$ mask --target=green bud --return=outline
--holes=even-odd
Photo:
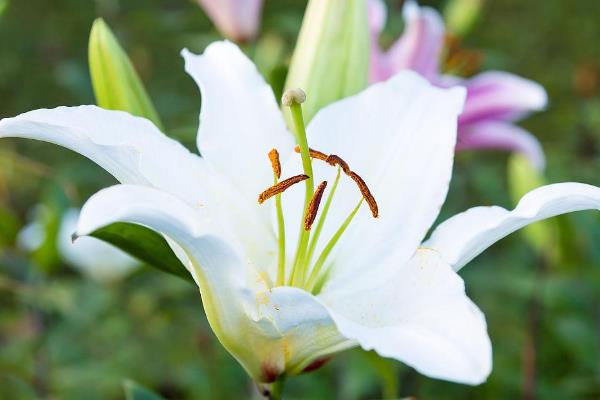
[[[286,89],[301,88],[307,93],[307,101],[303,105],[304,116],[308,122],[317,111],[328,104],[361,91],[368,83],[369,54],[370,50],[366,0],[310,0],[308,4],[286,82]]]
[[[484,2],[484,0],[449,0],[444,10],[444,18],[446,21],[448,32],[459,37],[465,36],[471,29],[478,18]]]
[[[2,15],[7,8],[8,4],[8,0],[0,0],[0,16]]]
[[[137,116],[145,117],[153,122],[162,130],[162,125],[158,115],[144,87],[131,62],[106,23],[101,19],[97,19],[94,23],[90,34],[88,54],[90,71],[97,104],[101,107],[108,109],[125,111]]]
[[[523,195],[532,190],[545,184],[543,176],[534,168],[526,157],[516,153],[510,156],[508,164],[508,177],[510,193],[515,205]],[[527,241],[535,248],[538,253],[546,255],[550,257],[554,257],[558,238],[558,227],[555,220],[543,220],[523,228],[522,233]]]

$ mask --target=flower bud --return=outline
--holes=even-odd
[[[308,122],[319,109],[339,99],[352,95],[365,88],[368,82],[369,44],[369,35],[367,19],[367,6],[365,0],[310,0],[308,4],[286,82],[286,88],[302,87],[307,94],[307,100],[303,107],[304,115]]]
[[[108,109],[125,111],[137,116],[145,117],[161,128],[162,126],[158,115],[141,81],[128,57],[107,25],[102,19],[97,19],[94,23],[90,34],[88,54],[90,73],[97,103],[101,107]]]

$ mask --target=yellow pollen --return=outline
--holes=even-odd
[[[276,149],[272,149],[268,154],[271,163],[272,169],[274,173],[278,180],[281,176],[281,166],[278,152]]]

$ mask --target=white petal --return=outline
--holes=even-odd
[[[87,235],[100,228],[116,222],[128,222],[146,226],[174,240],[179,245],[185,244],[183,248],[186,252],[191,253],[186,247],[192,246],[187,242],[192,242],[194,237],[199,237],[216,232],[218,225],[211,223],[211,219],[204,207],[193,208],[171,194],[149,187],[123,184],[110,187],[100,191],[88,199],[82,209],[77,228],[77,236]],[[199,277],[195,266],[190,265],[190,260],[183,258],[181,260],[197,281]]]
[[[366,182],[378,203],[380,214],[378,219],[373,218],[365,205],[344,236],[344,246],[340,247],[331,279],[364,284],[370,279],[379,279],[387,274],[384,264],[372,261],[393,257],[396,263],[406,262],[418,247],[428,229],[436,218],[446,195],[451,175],[456,134],[457,118],[463,104],[465,94],[463,88],[445,89],[435,88],[413,71],[404,71],[385,82],[373,85],[361,93],[328,106],[318,113],[308,127],[309,145],[328,154],[337,154],[349,163],[351,169],[360,175]],[[327,241],[362,197],[355,184],[347,177],[343,176],[321,237]],[[291,221],[299,220],[300,203],[299,188],[285,195],[286,215],[297,214]],[[314,161],[315,175],[317,181],[330,179],[335,170],[322,162]],[[288,229],[292,244],[297,236],[297,224]]]
[[[316,362],[324,361],[332,354],[348,348],[356,346],[355,342],[340,335],[326,308],[313,296],[307,292],[297,288],[282,286],[258,293],[255,297],[255,312],[248,307],[249,318],[255,323],[239,333],[248,337],[237,339],[243,342],[239,352],[249,359],[257,356],[249,353],[260,353],[260,362],[262,366],[259,372],[262,381],[271,381],[273,377],[285,372],[289,375],[299,374]]]
[[[146,187],[130,185],[117,185],[100,191],[90,198],[83,206],[77,228],[77,236],[87,235],[100,228],[116,222],[126,222],[145,226],[171,239],[181,249],[176,254],[193,276],[200,289],[206,314],[213,329],[220,339],[229,332],[237,332],[241,323],[247,319],[243,307],[246,297],[253,298],[246,287],[247,275],[252,275],[249,267],[243,262],[235,251],[219,237],[218,224],[214,224],[204,208],[192,208],[177,198],[165,192]],[[254,280],[261,279],[254,274]]]
[[[203,55],[195,55],[186,50],[181,53],[185,59],[185,68],[200,87],[202,102],[197,142],[201,155],[219,172],[235,183],[241,194],[255,203],[259,193],[272,184],[273,174],[267,153],[275,147],[281,154],[290,154],[294,140],[287,130],[283,118],[271,89],[261,76],[252,62],[232,43],[224,41],[214,43],[208,46]]]
[[[265,381],[282,373],[299,373],[312,362],[332,353],[355,345],[339,334],[327,311],[313,296],[301,290],[287,287],[269,288],[264,281],[253,290],[249,287],[253,278],[256,282],[261,279],[261,275],[253,272],[249,264],[244,263],[235,251],[219,237],[219,233],[207,214],[201,209],[193,209],[171,195],[149,188],[127,185],[119,185],[98,192],[83,207],[77,230],[78,234],[84,235],[108,224],[119,221],[144,225],[174,240],[187,255],[184,259],[199,285],[207,318],[220,341],[238,360],[255,379]]]
[[[432,250],[419,250],[409,263],[403,266],[396,265],[395,272],[384,285],[373,289],[354,291],[356,290],[325,291],[319,297],[328,308],[341,333],[350,339],[356,339],[365,350],[374,350],[381,355],[399,360],[413,367],[421,373],[430,377],[471,384],[478,384],[484,381],[490,373],[492,362],[491,347],[484,316],[465,294],[463,280]]]
[[[523,197],[515,209],[510,211],[498,206],[472,208],[445,221],[438,226],[424,245],[439,251],[443,259],[451,265],[457,271],[491,245],[513,232],[536,221],[571,212],[592,209],[600,209],[600,188],[586,184],[576,183],[560,183],[541,187],[530,192]]]
[[[121,182],[153,186],[177,195],[191,203],[197,202],[202,191],[205,179],[203,166],[200,158],[187,150],[177,142],[165,136],[149,121],[123,112],[105,110],[95,106],[81,106],[34,110],[15,117],[0,120],[0,137],[17,137],[34,139],[53,143],[70,149],[87,157],[99,165]]]

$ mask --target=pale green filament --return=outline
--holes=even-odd
[[[278,266],[276,282],[276,286],[280,286],[284,285],[285,279],[285,264],[286,260],[285,255],[285,229],[283,213],[281,199],[281,194],[277,194],[275,199],[276,205],[276,210],[278,226]],[[274,174],[274,182],[275,186],[278,182],[277,174]]]
[[[303,222],[306,210],[307,210],[313,194],[314,186],[312,164],[309,152],[301,106],[295,102],[289,106],[291,111],[295,137],[300,149],[304,173],[310,178],[305,181],[305,200],[300,223],[300,231],[297,249],[289,281],[292,286],[301,286],[304,279],[303,266],[303,260],[307,249],[310,232],[305,230]]]
[[[312,235],[308,249],[308,252],[305,258],[305,265],[310,265],[322,229],[324,225],[328,211],[332,202],[335,193],[340,179],[341,169],[342,168],[338,167],[336,177],[334,183],[323,208],[316,227],[312,234]]]
[[[317,260],[304,287],[308,291],[312,291],[313,288],[318,278],[322,268],[331,252],[336,244],[351,222],[362,204],[364,199],[361,199],[357,205],[354,209],[346,219],[327,244],[323,250],[321,254]]]
[[[306,134],[301,104],[305,99],[305,94],[300,89],[286,91],[282,99],[283,105],[288,106],[291,113],[294,135],[300,151],[304,173],[310,178],[305,180],[305,199],[300,222],[300,230],[296,251],[287,282],[288,286],[302,287],[309,291],[318,291],[328,276],[329,268],[322,270],[331,252],[357,213],[365,198],[361,199],[327,244],[311,269],[312,260],[329,210],[341,176],[341,169],[338,165],[336,178],[320,216],[311,238],[311,229],[305,229],[304,223],[314,192],[314,184],[312,164]],[[276,286],[284,285],[286,281],[285,232],[281,202],[281,196],[277,195],[276,200],[279,240],[279,253]],[[310,272],[307,281],[305,276]],[[314,221],[311,214],[311,223]],[[274,183],[277,184],[277,176]]]

